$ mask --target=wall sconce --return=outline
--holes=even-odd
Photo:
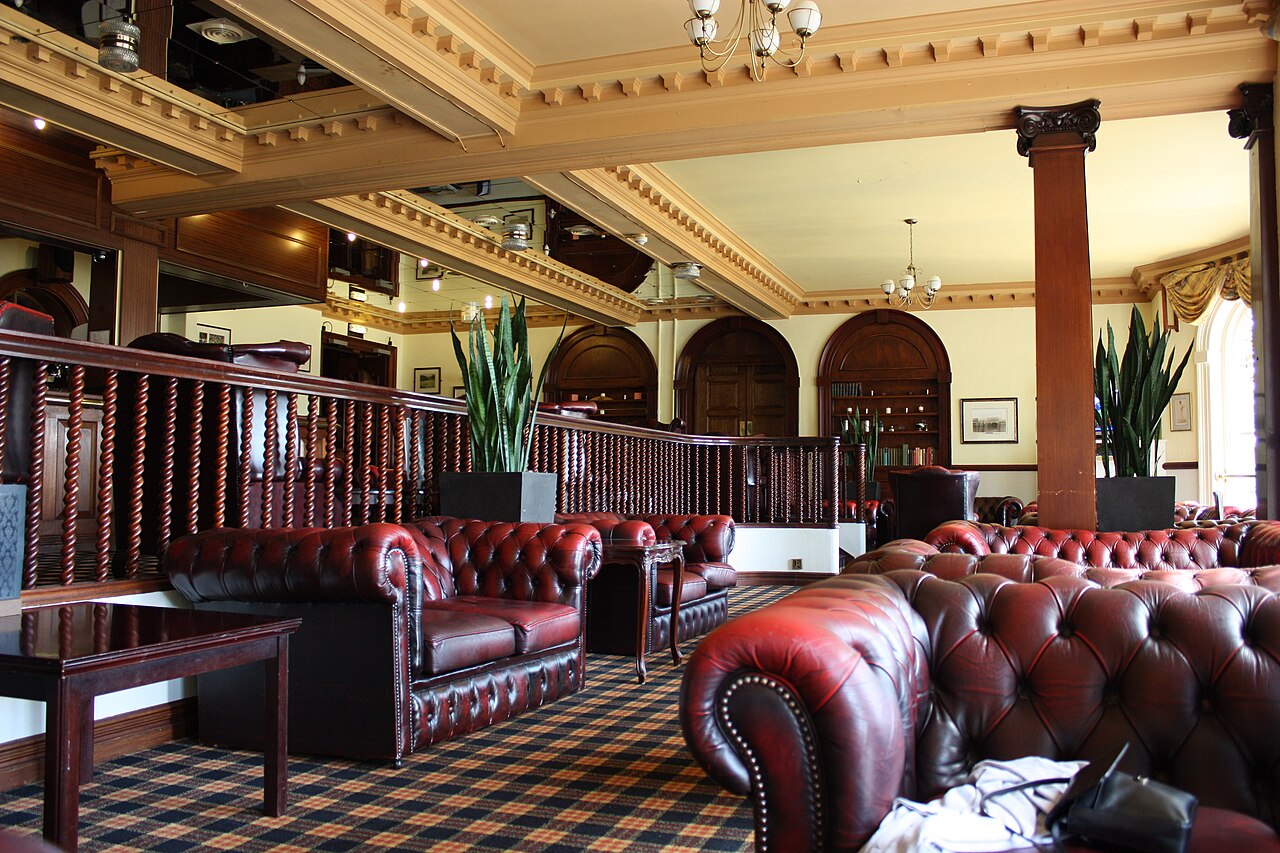
[[[140,41],[140,28],[122,16],[101,21],[100,31],[98,62],[104,68],[121,73],[129,73],[139,70],[139,57],[137,52]]]
[[[363,338],[367,331],[366,327],[364,325],[354,324],[348,324],[348,336],[359,337]]]
[[[362,302],[367,302],[367,294],[365,290],[357,286],[352,285],[349,289],[349,299],[353,301]]]

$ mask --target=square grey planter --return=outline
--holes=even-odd
[[[441,514],[453,517],[515,522],[524,521],[550,523],[555,520],[558,477],[554,472],[441,472],[439,484]]]
[[[1165,529],[1172,527],[1174,523],[1175,478],[1171,476],[1155,477],[1126,477],[1098,478],[1096,482],[1098,531],[1131,531]]]
[[[21,610],[21,583],[25,542],[25,528],[27,497],[27,486],[18,484],[2,484],[0,488],[0,616],[16,615]]]

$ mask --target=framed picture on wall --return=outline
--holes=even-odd
[[[426,368],[418,368],[414,370],[414,390],[421,393],[439,394],[441,389],[441,367],[428,367]]]
[[[466,395],[466,390],[464,385],[455,385],[452,389],[452,397],[456,399],[465,399]]]
[[[229,345],[231,342],[231,332],[229,328],[225,328],[198,323],[196,325],[198,343],[210,343],[222,345]]]
[[[1170,431],[1191,431],[1191,396],[1189,392],[1173,394],[1170,401],[1169,411],[1170,421]]]
[[[1018,439],[1017,398],[971,398],[960,400],[961,443],[1016,443]]]

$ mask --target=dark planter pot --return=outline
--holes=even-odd
[[[1098,478],[1096,482],[1098,531],[1129,531],[1167,529],[1173,525],[1175,478],[1171,476],[1155,477],[1130,477]]]
[[[557,478],[555,473],[526,471],[522,472],[441,472],[439,485],[441,514],[453,517],[515,522],[523,521],[549,523],[555,521]]]

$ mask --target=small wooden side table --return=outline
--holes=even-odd
[[[671,615],[670,646],[673,661],[677,666],[683,661],[678,645],[679,608],[684,569],[683,542],[668,540],[649,545],[605,544],[602,550],[602,565],[618,565],[634,567],[637,572],[637,636],[636,669],[639,683],[645,683],[647,676],[646,655],[651,638],[652,610],[657,573],[660,566],[671,565],[674,573]]]
[[[301,625],[301,620],[183,609],[93,602],[30,608],[17,615],[0,618],[0,696],[46,702],[44,838],[65,850],[75,851],[78,843],[78,787],[92,778],[94,699],[97,695],[262,660],[266,660],[264,811],[278,817],[287,808],[288,637]]]

